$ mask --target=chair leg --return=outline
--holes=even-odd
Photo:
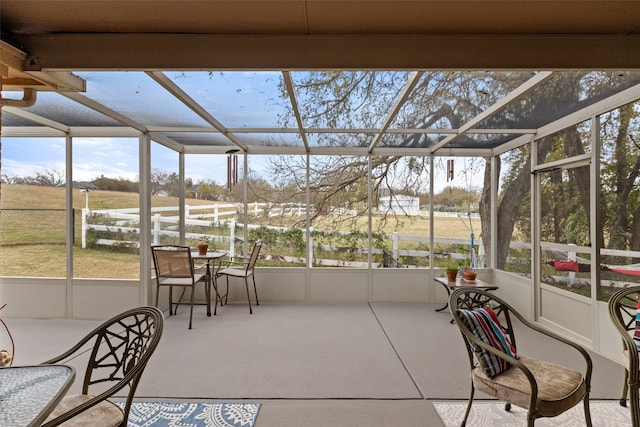
[[[588,392],[584,399],[584,412],[586,424],[587,427],[592,427],[592,423],[590,411],[589,400],[589,395]]]
[[[250,313],[251,315],[252,313],[252,309],[250,300],[250,296],[249,292],[248,283],[247,277],[244,278],[246,291],[248,302]]]
[[[637,382],[633,384],[629,384],[629,403],[631,410],[631,419],[633,427],[640,427],[640,404],[639,399],[640,397]]]
[[[169,311],[170,316],[175,313],[172,313],[173,309],[173,296],[172,298],[173,292],[173,286],[171,285],[169,285],[169,295],[170,309],[170,313]],[[176,307],[176,311],[177,313],[177,305]]]
[[[229,276],[226,276],[226,288],[225,301],[225,305],[229,304],[228,303],[229,285]]]
[[[465,412],[464,417],[461,423],[461,427],[465,427],[472,405],[473,402],[475,389],[473,383],[471,385],[471,390],[469,399],[467,407]]]
[[[211,286],[209,287],[213,287],[215,294],[214,313],[214,317],[217,313],[217,307],[219,296],[218,290],[217,287],[217,283],[215,282],[213,277],[211,277],[211,280],[209,284]],[[210,296],[211,294],[211,289],[209,292]]]
[[[195,288],[194,286],[191,287],[190,306],[190,312],[189,325],[189,329],[192,329],[192,320],[193,312]],[[184,289],[186,290],[186,286]]]
[[[259,305],[259,302],[257,292],[256,284],[255,280],[255,276],[253,274],[252,277],[254,289],[254,292],[256,301],[256,305]]]
[[[210,275],[209,278],[205,280],[204,284],[205,288],[205,294],[207,310],[207,316],[211,316],[211,300],[210,302],[211,296]]]
[[[622,395],[620,399],[619,404],[623,407],[627,407],[627,402],[626,402],[628,390],[628,379],[629,373],[627,369],[625,367],[624,375],[623,388]]]

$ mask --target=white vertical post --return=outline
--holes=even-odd
[[[86,250],[87,245],[87,241],[86,236],[88,227],[87,224],[87,217],[89,213],[89,209],[83,208],[82,211],[81,232],[81,247]]]
[[[214,208],[214,221],[216,224],[219,220],[219,209],[218,205],[215,205]]]
[[[66,317],[73,317],[73,284],[72,280],[73,276],[74,246],[74,241],[75,237],[74,232],[75,211],[73,205],[73,174],[72,137],[67,134],[65,138],[65,147],[66,169],[65,174],[66,178],[65,189],[66,201],[65,199],[66,217],[66,282],[65,286],[66,294]]]
[[[186,231],[185,226],[186,216],[185,209],[187,209],[185,201],[186,197],[185,190],[185,154],[182,152],[178,152],[178,165],[179,187],[179,238],[180,244],[185,244]]]
[[[393,232],[392,236],[393,240],[393,267],[397,267],[397,262],[399,255],[399,233],[397,232]]]
[[[572,271],[568,273],[568,287],[573,287],[575,283],[575,281],[576,273]],[[577,255],[575,251],[572,251],[567,254],[568,261],[574,261],[574,263],[577,259]],[[574,244],[569,244],[569,246],[577,246]]]
[[[308,227],[309,232],[308,233],[308,245],[307,249],[308,255],[308,266],[311,266],[313,263],[313,250],[314,244],[312,232],[314,228],[312,227]]]
[[[159,244],[159,240],[160,222],[161,215],[156,213],[153,217],[153,242],[154,246]]]
[[[243,245],[242,252],[245,256],[249,256],[249,252],[248,242],[249,238],[248,233],[248,156],[247,151],[244,151],[243,182],[243,199],[244,203],[243,205],[244,209],[243,228]]]
[[[429,158],[429,177],[430,175],[429,184],[429,245],[430,251],[429,258],[429,266],[433,273],[434,262],[434,258],[433,254],[435,253],[434,242],[434,214],[433,216],[434,208],[434,191],[435,183],[434,185],[435,177],[434,157],[432,153]]]
[[[600,232],[602,228],[602,217],[600,200],[601,194],[601,182],[602,178],[600,174],[602,147],[601,116],[593,116],[591,129],[592,147],[591,151],[592,157],[590,165],[590,175],[591,179],[590,186],[590,234],[594,242],[591,246],[591,264],[592,266],[590,275],[591,285],[591,304],[592,314],[593,346],[594,350],[599,351],[603,342],[601,342],[601,335],[595,332],[600,330],[600,323],[603,319],[599,314],[600,304],[598,303],[602,287],[601,278],[601,270],[595,266],[601,266],[601,250],[604,246]]]
[[[147,305],[154,301],[154,291],[156,287],[152,285],[151,274],[152,265],[150,248],[152,240],[152,236],[151,185],[151,139],[146,133],[139,136],[139,216],[140,234],[139,238],[140,250],[140,275],[139,304],[143,305]]]
[[[230,241],[229,256],[234,258],[235,254],[235,219],[231,219],[230,224]]]

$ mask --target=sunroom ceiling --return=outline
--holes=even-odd
[[[640,2],[630,1],[326,1],[322,0],[256,1],[163,1],[131,0],[127,2],[60,0],[32,1],[2,0],[2,98],[22,99],[25,88],[35,88],[38,97],[34,105],[9,105],[2,108],[2,136],[135,136],[146,133],[154,140],[183,153],[223,153],[234,149],[257,154],[282,153],[402,153],[461,152],[479,155],[502,150],[640,98]],[[564,81],[576,83],[576,95],[547,106],[539,94],[550,93]],[[320,81],[357,82],[347,97],[321,85]],[[339,96],[344,101],[338,114],[331,107]]]

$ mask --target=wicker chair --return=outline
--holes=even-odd
[[[178,305],[183,304],[187,304],[190,306],[189,329],[192,329],[193,305],[206,305],[207,309],[207,316],[211,316],[211,305],[210,300],[211,278],[205,265],[198,269],[194,268],[189,247],[176,245],[159,245],[151,247],[156,275],[156,298],[155,305],[158,306],[159,293],[162,286],[169,286],[169,315],[176,314]],[[195,289],[196,283],[203,283],[205,292],[205,303],[194,303]],[[173,301],[173,287],[182,287],[183,291],[177,303]],[[182,298],[187,288],[190,288],[190,299],[188,303],[183,303]],[[216,310],[217,308],[217,298],[216,300]]]
[[[161,337],[163,329],[163,313],[155,307],[139,307],[124,312],[108,320],[88,334],[68,351],[43,363],[48,364],[64,363],[91,351],[84,375],[81,394],[65,396],[48,417],[42,427],[52,427],[65,423],[64,426],[79,426],[122,427],[126,426],[134,395],[144,370]],[[107,399],[125,388],[129,390],[123,408]]]
[[[640,405],[639,401],[640,397],[640,382],[639,373],[640,356],[637,345],[639,343],[633,338],[638,334],[636,339],[640,338],[640,329],[637,328],[637,323],[638,302],[640,299],[640,286],[634,286],[621,289],[613,294],[610,299],[608,305],[610,317],[622,340],[623,359],[625,367],[622,395],[620,399],[620,406],[627,407],[627,396],[629,396],[632,425],[634,427],[640,427]]]
[[[486,290],[463,288],[452,291],[449,301],[450,311],[462,334],[470,363],[471,377],[471,390],[468,405],[461,425],[465,426],[473,401],[475,389],[506,402],[505,409],[509,412],[512,404],[527,410],[527,426],[533,426],[537,418],[558,416],[583,400],[585,419],[588,426],[592,426],[589,405],[589,397],[592,367],[592,360],[584,348],[570,341],[529,322],[505,302]],[[512,320],[512,315],[525,326],[561,342],[574,349],[583,357],[585,365],[584,373],[553,363],[518,354]]]
[[[257,306],[259,304],[254,273],[254,268],[260,252],[262,244],[262,241],[256,241],[253,247],[250,257],[234,257],[229,260],[228,264],[225,268],[221,268],[216,274],[216,278],[224,276],[226,277],[226,284],[225,305],[228,299],[229,287],[229,277],[242,278],[244,281],[250,313],[252,315],[252,310],[248,282],[248,278],[251,277],[253,281],[254,292]]]

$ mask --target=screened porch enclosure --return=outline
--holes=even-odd
[[[615,345],[607,341],[606,301],[612,289],[638,282],[638,276],[599,268],[634,265],[640,257],[632,226],[638,199],[638,178],[633,168],[640,156],[633,142],[639,133],[640,74],[632,71],[305,71],[77,71],[72,75],[84,83],[84,91],[39,91],[32,106],[19,105],[25,89],[4,85],[1,97],[17,101],[2,108],[3,161],[2,228],[2,274],[0,286],[9,303],[6,314],[19,317],[104,318],[120,310],[155,300],[149,247],[161,243],[194,244],[204,237],[213,249],[246,255],[256,239],[266,242],[256,272],[261,301],[352,302],[443,302],[446,294],[432,282],[450,259],[478,269],[480,279],[493,282],[522,312],[615,359]],[[24,147],[47,154],[49,161],[35,173],[58,179],[58,185],[43,185],[19,175],[17,151]],[[57,220],[26,219],[30,209],[46,209]],[[575,271],[560,270],[554,262],[577,262]],[[10,222],[27,235],[15,237],[7,226]],[[462,202],[454,197],[454,191],[463,191]],[[620,196],[624,180],[632,182]],[[623,202],[628,209],[610,211]]]

